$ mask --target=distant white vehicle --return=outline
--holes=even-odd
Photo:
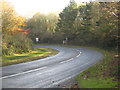
[[[39,42],[39,38],[37,36],[36,38],[36,42]]]

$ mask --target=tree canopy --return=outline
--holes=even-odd
[[[72,44],[72,43],[82,45],[95,45],[103,47],[112,47],[117,46],[118,41],[117,37],[118,39],[118,3],[116,2],[94,2],[86,3],[77,7],[77,6],[75,7],[76,4],[73,4],[74,3],[75,3],[73,0],[72,5],[70,1],[70,3],[59,15],[59,19],[57,25],[56,31],[61,32],[63,32],[66,37],[67,35],[69,39],[69,43]],[[74,5],[74,7],[73,9],[73,5]]]
[[[71,0],[68,6],[65,7],[61,13],[60,11],[59,16],[58,16],[53,13],[51,13],[47,15],[42,14],[38,12],[31,18],[27,19],[18,15],[15,11],[13,7],[10,3],[5,2],[1,2],[2,8],[2,13],[1,13],[3,24],[2,22],[3,40],[3,52],[6,54],[15,52],[20,53],[25,52],[29,52],[32,48],[32,43],[31,38],[34,42],[36,37],[38,37],[39,38],[41,43],[60,43],[67,38],[68,40],[67,44],[82,45],[91,46],[95,46],[107,48],[117,48],[119,36],[118,35],[118,19],[119,13],[118,15],[119,9],[118,10],[119,7],[118,2],[91,2],[78,5],[74,0]],[[23,44],[19,43],[23,41]]]

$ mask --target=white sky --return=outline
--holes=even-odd
[[[45,13],[43,14],[48,14],[50,12],[58,12],[63,11],[61,10],[65,8],[64,7],[68,5],[70,1],[71,0],[7,0],[8,2],[12,2],[11,3],[14,7],[18,14],[19,14],[25,17],[29,17],[33,16],[36,12]],[[74,0],[78,3],[79,2],[86,2],[90,0]]]

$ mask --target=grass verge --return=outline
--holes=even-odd
[[[104,57],[104,59],[100,61],[96,64],[92,66],[78,75],[76,78],[77,82],[78,81],[80,89],[81,88],[118,88],[120,87],[118,83],[120,83],[119,81],[119,77],[118,73],[119,75],[118,60],[119,62],[118,57],[115,57],[115,52],[111,51],[108,51],[96,48],[90,47],[83,47],[81,48],[86,48],[98,51],[103,53]]]
[[[58,53],[58,51],[53,49],[47,48],[35,48],[35,50],[28,53],[20,54],[15,54],[11,56],[3,56],[2,59],[2,64],[0,65],[5,66],[7,66],[8,65],[22,63],[35,60],[44,58],[50,56],[54,55]]]

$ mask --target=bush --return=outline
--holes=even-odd
[[[33,49],[32,44],[32,40],[29,39],[26,35],[22,33],[18,33],[18,34],[12,36],[8,35],[10,36],[5,36],[3,39],[2,47],[2,51],[3,55],[11,55],[15,53],[23,53],[31,51]]]

